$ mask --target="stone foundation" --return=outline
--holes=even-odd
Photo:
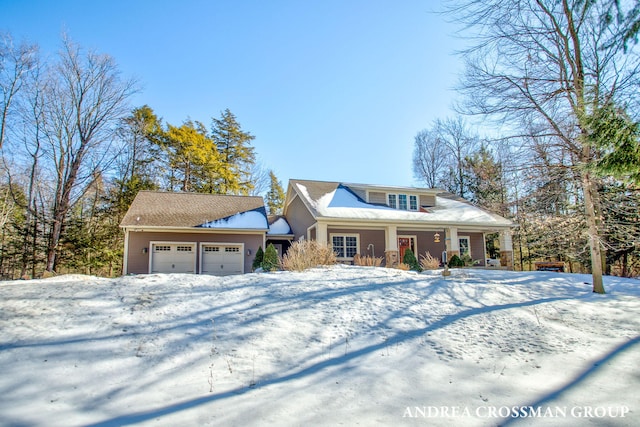
[[[398,263],[399,251],[395,250],[387,250],[389,251],[385,251],[385,266],[388,267],[394,267],[398,265]]]
[[[514,266],[513,252],[511,251],[500,251],[500,258],[501,266],[504,267],[508,268],[509,270],[513,270]]]

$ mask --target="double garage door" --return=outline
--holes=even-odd
[[[202,243],[198,245],[194,243],[154,243],[152,246],[151,273],[196,273],[196,265],[197,248],[199,247],[200,253],[199,273],[221,276],[235,274],[242,274],[244,270],[243,244],[226,244]]]

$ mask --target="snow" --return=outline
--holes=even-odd
[[[0,425],[31,426],[222,425],[226,426],[363,425],[562,426],[585,425],[634,426],[640,422],[640,284],[639,280],[605,277],[606,295],[593,294],[586,275],[543,272],[461,269],[444,279],[439,271],[420,273],[372,267],[335,266],[302,272],[277,272],[224,277],[151,274],[110,279],[76,275],[41,280],[0,282]]]
[[[283,218],[279,218],[269,226],[269,230],[267,234],[276,235],[286,235],[291,234],[291,229],[287,221]]]
[[[310,201],[319,215],[324,217],[375,220],[418,221],[428,223],[463,223],[467,225],[494,225],[511,226],[510,222],[469,204],[459,201],[437,196],[435,207],[429,208],[429,212],[422,212],[394,209],[387,206],[376,205],[363,202],[355,194],[343,187],[339,187],[321,197],[314,203],[310,199],[308,191],[304,185],[297,183],[298,187],[303,195]]]
[[[249,211],[236,214],[229,217],[208,222],[201,225],[199,227],[208,228],[240,229],[252,229],[263,230],[268,228],[267,219],[263,212],[256,210],[252,211]]]

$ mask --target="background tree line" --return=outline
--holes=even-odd
[[[457,107],[459,115],[452,119],[438,120],[415,137],[414,173],[428,185],[446,189],[512,219],[518,224],[514,238],[516,264],[521,269],[531,269],[535,260],[563,260],[575,271],[592,271],[594,292],[604,292],[601,274],[640,275],[640,222],[638,218],[640,195],[640,156],[638,116],[639,58],[634,39],[638,31],[638,2],[623,4],[617,1],[595,0],[462,0],[449,2],[449,14],[470,32],[470,47],[461,54],[465,61],[465,71],[458,88],[464,99]],[[481,138],[472,131],[463,115],[481,118],[486,135]]]
[[[14,43],[10,35],[3,35],[0,41],[0,147],[2,154],[0,193],[0,274],[3,278],[34,277],[48,271],[112,275],[121,274],[123,235],[118,225],[139,190],[157,190],[250,195],[263,194],[268,190],[269,210],[276,215],[282,207],[282,188],[274,173],[261,168],[251,143],[255,137],[243,130],[235,115],[227,109],[207,125],[187,119],[181,124],[164,123],[148,105],[132,109],[128,102],[137,89],[137,82],[123,77],[111,56],[84,50],[64,36],[61,49],[54,59],[42,59],[37,46]]]

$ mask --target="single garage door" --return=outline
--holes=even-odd
[[[240,274],[244,273],[244,267],[243,246],[240,244],[204,244],[201,249],[201,273],[205,274],[221,276],[227,275]]]
[[[153,243],[152,248],[151,273],[195,273],[195,243],[181,243],[177,244],[169,243]]]

